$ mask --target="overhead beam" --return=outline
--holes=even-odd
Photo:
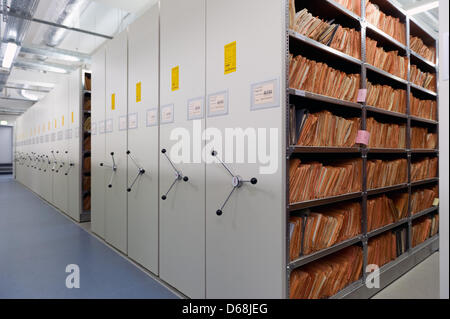
[[[18,101],[31,102],[29,103],[33,104],[38,101],[22,98],[14,98],[3,95],[0,95],[0,99],[2,99],[14,101]]]
[[[6,16],[10,16],[25,20],[26,20],[37,23],[42,24],[48,25],[53,27],[62,28],[71,31],[82,33],[107,39],[113,39],[113,37],[107,35],[94,32],[82,29],[76,28],[71,27],[56,23],[44,20],[31,17],[29,17],[19,14],[11,12],[6,12],[2,10],[0,10],[0,14],[2,14]]]
[[[46,89],[30,88],[15,86],[6,85],[2,88],[13,89],[29,91],[45,93],[48,93],[52,91],[48,89]]]
[[[49,47],[27,46],[22,46],[20,52],[27,54],[31,54],[48,57],[71,62],[89,62],[91,58],[88,54],[81,53],[72,51]]]
[[[48,93],[54,88],[54,85],[41,85],[33,83],[23,83],[11,81],[9,81],[5,84],[4,88],[17,89],[21,89],[31,91],[41,92]]]
[[[14,66],[17,67],[26,68],[41,71],[60,73],[62,74],[65,73],[69,73],[75,70],[76,70],[76,68],[61,64],[43,62],[41,61],[31,60],[20,58],[19,58],[14,62]]]
[[[19,116],[26,112],[26,110],[19,112],[11,112],[7,110],[3,111],[4,110],[0,109],[0,115],[18,116]]]

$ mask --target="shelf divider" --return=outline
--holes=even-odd
[[[311,200],[295,203],[289,204],[289,210],[292,211],[296,211],[308,208],[326,205],[328,204],[341,202],[344,201],[354,199],[361,198],[363,194],[362,192],[356,192],[352,193],[334,196]]]
[[[335,252],[343,249],[350,246],[362,241],[362,235],[344,241],[336,244],[330,247],[313,253],[305,256],[302,256],[295,260],[290,262],[289,266],[290,270],[300,267],[311,262],[329,255]]]

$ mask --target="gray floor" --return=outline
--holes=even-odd
[[[0,175],[0,298],[178,298],[172,292],[101,241],[63,215],[10,177]],[[80,288],[67,289],[66,284],[66,267],[69,263],[78,265],[80,272]]]
[[[437,252],[425,260],[389,286],[373,297],[375,299],[439,299],[439,253]]]

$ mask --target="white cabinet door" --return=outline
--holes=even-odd
[[[106,241],[121,251],[127,253],[127,142],[127,131],[126,127],[127,109],[127,34],[125,30],[108,43],[106,53],[106,121],[105,128],[106,132],[105,153],[105,165],[111,166],[115,166],[116,170],[105,167],[105,173],[108,180],[108,186],[106,190],[105,203],[105,235]],[[125,127],[123,123],[125,117]]]
[[[257,185],[246,182],[234,190],[219,217],[218,212],[233,188],[232,176],[217,162],[206,165],[206,298],[282,298],[284,289],[284,230],[285,226],[284,205],[283,167],[284,103],[280,89],[283,88],[285,44],[284,23],[285,1],[273,0],[262,1],[258,0],[208,0],[206,18],[207,42],[207,73],[206,77],[208,100],[207,111],[209,115],[206,120],[208,129],[220,130],[225,147],[216,146],[217,157],[227,162],[232,174],[241,176],[243,180],[257,179]],[[212,160],[211,147],[207,152],[207,159]]]
[[[43,197],[49,202],[53,204],[53,173],[52,171],[53,159],[51,151],[53,146],[50,138],[52,130],[52,124],[53,110],[47,102],[46,103],[48,95],[45,99],[41,101],[41,105],[43,114],[43,126],[45,127],[44,132],[44,154],[46,162],[44,165],[43,179],[42,183],[44,191]]]
[[[66,140],[64,140],[64,131],[68,126],[67,122],[68,106],[68,84],[65,80],[64,84],[56,86],[53,91],[54,94],[51,102],[53,106],[54,114],[54,121],[56,137],[53,152],[55,161],[54,172],[54,186],[53,197],[55,206],[65,213],[67,213],[68,189],[68,181],[64,173],[68,165],[68,145]]]
[[[100,164],[105,162],[105,134],[104,130],[106,101],[105,100],[106,81],[105,74],[105,64],[106,60],[105,52],[105,48],[101,48],[92,58],[92,82],[91,127],[92,129],[91,142],[91,223],[93,232],[102,238],[105,238],[105,194],[107,182],[105,179],[106,168],[100,166]]]
[[[159,152],[158,103],[159,95],[159,7],[156,5],[129,27],[128,47],[128,74],[129,78],[128,87],[128,147],[129,153],[128,164],[128,256],[133,259],[153,273],[158,274],[159,225],[158,206],[159,197],[158,186]]]
[[[83,134],[80,135],[82,124],[80,111],[81,107],[81,70],[79,69],[69,74],[69,109],[67,123],[67,128],[65,128],[65,139],[68,144],[68,163],[64,173],[68,181],[68,215],[75,220],[79,222],[80,221],[81,187],[81,181],[80,140],[83,141]]]
[[[201,113],[196,121],[188,120],[188,102],[192,99],[199,100],[203,105],[205,88],[205,0],[167,0],[161,2],[160,24],[161,28],[160,51],[160,86],[160,151],[166,150],[165,154],[160,153],[160,195],[167,195],[166,200],[160,199],[160,274],[161,278],[191,298],[203,298],[205,293],[205,167],[201,159],[201,136],[194,136],[193,124],[204,128],[204,119]],[[176,149],[180,147],[180,134],[184,134],[184,141],[188,144],[183,149],[185,155],[189,155],[186,162],[179,158],[181,153]],[[176,169],[181,175],[177,181]],[[190,144],[190,136],[192,141],[199,144]],[[174,162],[172,167],[168,157]],[[171,188],[170,193],[165,194]],[[188,180],[184,181],[185,176]]]

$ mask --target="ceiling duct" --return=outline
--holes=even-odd
[[[31,24],[30,20],[19,18],[16,16],[23,16],[28,18],[32,18],[40,1],[38,0],[15,0],[11,2],[9,9],[4,7],[2,12],[7,11],[3,16],[4,20],[6,17],[6,24],[1,45],[0,58],[1,62],[5,57],[6,48],[8,43],[11,42],[15,43],[17,46],[16,54],[13,60],[14,61],[20,51],[21,46],[25,36]],[[5,69],[3,67],[0,71],[0,90],[2,90],[8,79],[11,69]],[[13,15],[9,15],[10,12]]]
[[[62,11],[58,13],[55,23],[68,26],[72,26],[76,20],[80,15],[87,7],[89,3],[87,0],[63,0],[67,3],[63,7]],[[50,26],[47,30],[44,35],[44,44],[51,47],[55,47],[59,46],[64,39],[67,34],[68,30],[66,29]]]
[[[19,46],[21,45],[24,39],[26,33],[29,27],[31,22],[28,20],[19,18],[14,15],[26,17],[30,19],[33,17],[39,3],[39,0],[13,0],[9,8],[3,8],[13,15],[8,15],[6,19],[6,23],[5,30],[3,38],[3,42],[15,42]]]

